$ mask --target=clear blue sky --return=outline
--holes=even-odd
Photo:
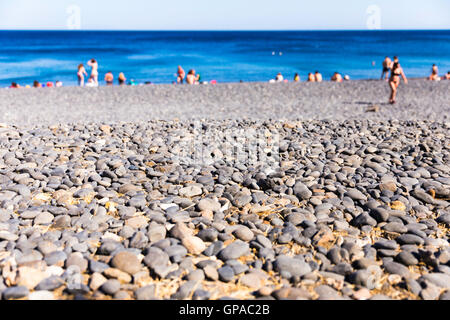
[[[80,20],[82,29],[121,30],[268,30],[351,29],[366,29],[370,15],[366,11],[370,5],[377,5],[380,10],[379,19],[382,29],[450,29],[450,0],[272,0],[118,0],[0,0],[0,29],[67,29],[69,15],[66,11],[68,6],[76,5],[81,9]]]

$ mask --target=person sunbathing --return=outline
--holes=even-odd
[[[342,82],[343,80],[342,76],[337,72],[335,72],[331,79],[331,81],[336,82]]]
[[[193,85],[197,83],[199,78],[196,74],[195,71],[196,70],[191,69],[188,73],[187,77],[186,75],[186,80],[187,84]]]
[[[275,80],[277,81],[275,82],[283,82],[284,78],[281,73],[278,73]]]

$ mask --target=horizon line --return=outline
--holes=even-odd
[[[450,31],[450,28],[446,29],[416,29],[414,28],[410,29],[404,28],[399,29],[0,29],[0,32],[5,31],[33,31],[40,32],[38,31],[59,32],[90,32],[94,31],[103,32],[325,32],[354,31],[365,32],[363,31],[372,32],[395,31]]]

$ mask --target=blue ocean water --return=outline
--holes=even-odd
[[[138,82],[169,83],[174,82],[178,64],[186,70],[194,69],[201,74],[202,80],[216,80],[220,82],[255,81],[267,81],[280,72],[290,81],[297,72],[304,81],[309,72],[320,71],[327,80],[336,71],[348,75],[353,79],[379,78],[381,74],[381,63],[386,55],[398,55],[407,77],[428,77],[433,62],[438,65],[441,75],[450,70],[450,30],[437,31],[267,31],[243,32],[221,31],[73,31],[0,31],[0,86],[8,86],[13,80],[22,85],[31,83],[35,80],[42,82],[61,80],[66,85],[75,85],[77,81],[76,73],[78,64],[86,62],[93,57],[99,61],[100,81],[106,72],[112,71],[117,79],[117,74],[123,71],[128,79],[134,79]]]

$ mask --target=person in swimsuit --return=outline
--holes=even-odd
[[[275,82],[283,82],[284,78],[281,73],[278,73],[275,80],[277,81]]]
[[[450,80],[450,71],[448,71],[448,72],[445,76],[445,78],[446,80]]]
[[[125,77],[124,73],[121,72],[119,75],[118,80],[119,85],[124,85],[126,81],[126,77]]]
[[[195,69],[194,71],[193,69],[189,71],[187,77],[186,75],[186,80],[187,84],[188,84],[192,85],[197,83],[198,79],[198,76],[196,76]]]
[[[86,76],[88,75],[85,69],[83,64],[80,64],[78,67],[77,78],[78,76],[78,85],[82,87],[84,86],[84,76]]]
[[[331,79],[331,81],[336,82],[342,82],[343,80],[342,76],[337,72],[335,72]]]
[[[93,79],[94,83],[96,83],[98,86],[98,75],[99,77],[98,68],[98,63],[95,59],[91,59],[87,64],[92,68],[91,70],[91,74],[90,78]]]
[[[323,81],[323,77],[322,76],[319,72],[320,71],[316,71],[315,74],[315,81],[317,82],[321,82]]]
[[[180,66],[178,66],[177,75],[177,83],[182,84],[183,84],[184,79],[186,75],[184,69]]]
[[[11,86],[9,87],[12,88],[20,88],[20,84],[19,86],[16,82],[12,82]]]
[[[36,79],[33,83],[33,87],[36,88],[41,88],[42,86]]]
[[[112,86],[113,84],[114,77],[111,71],[109,71],[109,72],[105,74],[105,79],[104,79],[106,83],[108,86]]]
[[[299,82],[300,81],[300,77],[298,73],[296,73],[294,77],[294,82]]]
[[[383,68],[381,78],[382,81],[383,79],[383,77],[386,81],[388,80],[389,72],[391,69],[392,62],[390,58],[386,56],[382,64]]]
[[[392,66],[391,71],[391,75],[389,80],[389,84],[391,89],[391,93],[389,103],[391,104],[395,104],[396,102],[396,96],[398,87],[400,83],[400,78],[404,78],[403,79],[406,85],[408,81],[400,65],[400,64],[397,59]]]
[[[432,67],[432,72],[430,76],[429,75],[429,80],[437,81],[441,80],[440,79],[438,72],[438,68],[434,63]]]
[[[311,73],[308,74],[308,80],[306,81],[310,82],[314,82],[316,81],[315,76]]]

